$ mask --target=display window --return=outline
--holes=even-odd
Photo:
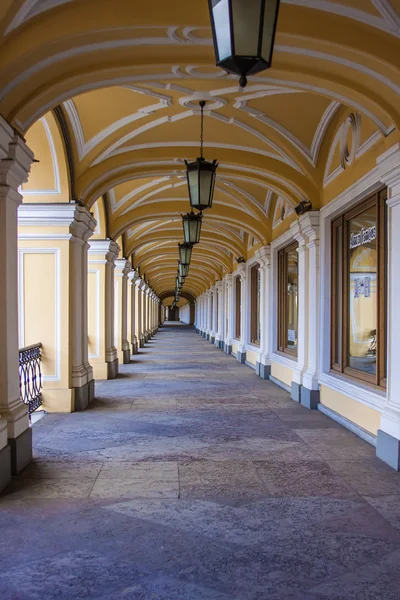
[[[332,369],[380,387],[386,387],[386,222],[386,190],[381,190],[339,217],[332,222],[332,302],[331,365]]]
[[[278,350],[287,353],[297,356],[298,340],[298,245],[299,243],[295,242],[279,251],[278,256]]]

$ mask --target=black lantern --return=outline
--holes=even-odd
[[[177,278],[180,285],[182,286],[184,284],[185,278],[184,276],[183,276],[178,272]]]
[[[201,133],[200,156],[195,162],[189,163],[185,160],[187,171],[187,177],[189,192],[189,198],[191,207],[201,211],[212,207],[213,198],[216,174],[218,164],[215,159],[212,163],[205,160],[203,156],[203,135],[204,111],[205,101],[200,101],[201,113]]]
[[[180,275],[183,277],[187,277],[189,273],[189,265],[183,265],[183,264],[179,262],[178,264],[178,268],[179,274]]]
[[[185,244],[191,244],[191,245],[199,243],[202,223],[202,213],[195,214],[193,211],[182,216],[182,219],[184,235]]]
[[[180,263],[184,265],[188,265],[190,264],[192,252],[193,244],[189,244],[185,243],[184,244],[180,244],[178,245],[179,247]]]
[[[217,66],[221,67],[226,71],[240,76],[240,86],[245,87],[247,83],[247,76],[256,74],[271,67],[274,43],[280,0],[208,0]]]

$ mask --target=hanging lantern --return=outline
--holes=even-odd
[[[217,65],[229,73],[237,74],[240,78],[240,86],[245,87],[247,83],[247,75],[254,75],[271,67],[274,43],[280,0],[208,0],[216,60]]]
[[[182,216],[183,227],[185,244],[191,244],[191,245],[199,243],[202,223],[202,213],[195,214],[193,211]]]
[[[203,156],[203,135],[204,111],[205,101],[200,101],[201,113],[201,129],[200,152],[200,156],[195,162],[189,163],[185,160],[187,171],[187,177],[189,192],[189,198],[191,207],[201,211],[212,207],[213,198],[216,174],[218,164],[215,159],[212,163],[205,160]]]
[[[184,265],[188,265],[190,264],[192,252],[193,244],[189,244],[185,243],[184,244],[180,244],[178,245],[179,247],[180,263]]]
[[[178,268],[179,274],[180,275],[183,277],[187,277],[189,272],[189,265],[184,265],[179,262],[178,264]]]
[[[183,285],[184,283],[185,277],[183,276],[178,272],[177,278],[180,285]]]

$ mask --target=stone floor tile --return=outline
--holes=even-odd
[[[11,600],[279,600],[398,599],[398,567],[400,547],[400,476],[375,458],[373,448],[319,412],[308,411],[290,399],[289,394],[271,382],[258,379],[253,371],[221,352],[185,326],[166,326],[125,366],[115,380],[96,382],[96,399],[85,412],[47,415],[33,426],[35,462],[11,483],[0,499],[0,599]]]

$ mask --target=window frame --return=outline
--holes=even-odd
[[[295,249],[297,250],[299,246],[298,241],[292,241],[292,242],[279,250],[277,263],[278,267],[277,271],[278,271],[278,326],[277,347],[279,352],[290,355],[297,358],[298,354],[298,348],[294,349],[287,346],[288,317],[288,299],[287,290],[288,268],[288,253]],[[297,303],[297,315],[298,313],[298,305]],[[279,309],[283,306],[283,310]]]
[[[259,299],[260,273],[260,267],[259,263],[254,263],[250,269],[250,344],[260,347],[259,331],[260,329],[260,320],[261,308]]]
[[[335,218],[331,222],[331,325],[330,368],[331,372],[345,375],[354,380],[361,381],[380,390],[386,390],[387,384],[387,351],[386,347],[387,333],[386,307],[387,303],[387,211],[386,207],[387,189],[381,188]],[[376,206],[377,238],[377,314],[377,348],[376,375],[369,374],[349,366],[348,361],[348,349],[350,318],[349,303],[349,233],[349,223],[351,219]],[[338,228],[342,226],[342,269],[338,276],[337,251],[338,247],[337,234]],[[340,325],[337,318],[337,305],[338,299],[337,278],[341,278],[341,287],[343,291],[339,309]],[[341,327],[340,361],[337,355],[338,334]]]
[[[235,278],[235,339],[239,341],[241,340],[241,317],[242,319],[241,310],[241,276],[237,275]]]

